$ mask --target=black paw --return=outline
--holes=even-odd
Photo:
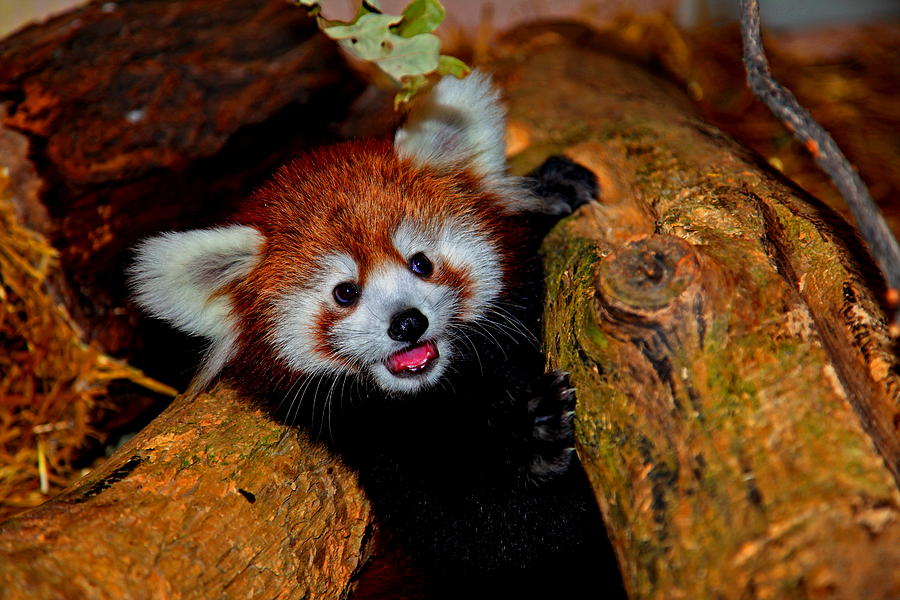
[[[530,459],[528,468],[529,478],[535,482],[542,482],[553,478],[566,472],[574,460],[574,432],[575,390],[569,384],[567,373],[555,371],[543,375],[533,388],[534,395],[528,402],[528,413],[531,430],[529,440],[529,449]]]
[[[599,191],[599,185],[596,177],[593,172],[563,156],[555,155],[550,157],[540,166],[528,175],[533,181],[532,191],[546,202],[549,213],[569,214],[576,208],[597,198]]]

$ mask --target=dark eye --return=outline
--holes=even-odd
[[[413,255],[409,261],[409,266],[410,270],[421,277],[428,277],[433,271],[433,266],[431,262],[424,253],[419,252]]]
[[[353,304],[358,298],[360,294],[360,289],[354,282],[342,282],[333,288],[333,296],[338,304],[345,307]]]

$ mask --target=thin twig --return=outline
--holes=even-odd
[[[827,131],[801,106],[793,94],[777,82],[771,74],[761,41],[759,9],[757,0],[740,0],[743,50],[748,83],[752,91],[788,128],[813,156],[819,166],[831,179],[847,203],[855,219],[857,227],[883,273],[889,289],[887,301],[892,308],[896,307],[900,298],[900,247],[857,172],[843,154]]]

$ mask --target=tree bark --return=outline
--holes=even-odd
[[[876,298],[880,288],[863,269],[869,258],[846,226],[696,116],[681,92],[642,67],[604,52],[604,40],[576,25],[519,29],[497,46],[496,72],[510,103],[510,132],[516,169],[523,172],[561,151],[598,172],[603,196],[557,228],[545,245],[548,282],[546,337],[551,366],[568,370],[579,391],[579,453],[599,498],[631,598],[900,598],[900,521],[898,517],[897,364]],[[193,400],[182,398],[98,471],[60,498],[0,525],[0,597],[55,598],[63,589],[86,598],[169,597],[345,597],[370,553],[371,516],[350,472],[304,436],[299,437],[223,387]]]
[[[829,210],[782,179],[719,132],[699,121],[679,90],[640,67],[599,51],[597,35],[575,25],[518,30],[500,46],[497,76],[510,98],[512,136],[525,148],[514,161],[523,172],[551,153],[562,152],[598,172],[602,197],[557,228],[545,244],[548,287],[545,332],[551,366],[569,371],[578,391],[579,453],[597,493],[631,598],[896,598],[900,596],[900,500],[896,484],[900,460],[898,364],[878,301],[883,284],[868,271],[871,262],[852,231]]]
[[[355,474],[323,447],[294,429],[273,421],[266,412],[222,386],[195,398],[181,397],[97,470],[69,491],[40,507],[9,519],[0,528],[0,599],[51,599],[60,597],[94,599],[195,598],[344,598],[350,593],[351,579],[368,557],[373,529],[369,504],[357,486]]]

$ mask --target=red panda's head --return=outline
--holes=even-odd
[[[141,243],[131,275],[137,301],[150,313],[187,332],[208,337],[211,346],[197,382],[204,385],[232,360],[276,361],[280,369],[301,375],[354,374],[371,381],[387,392],[412,393],[438,382],[454,359],[467,327],[478,326],[505,291],[517,241],[507,224],[511,213],[546,209],[506,172],[503,111],[486,75],[474,73],[466,79],[445,78],[415,106],[392,142],[352,142],[323,149],[284,165],[250,200],[229,227],[162,234]]]

